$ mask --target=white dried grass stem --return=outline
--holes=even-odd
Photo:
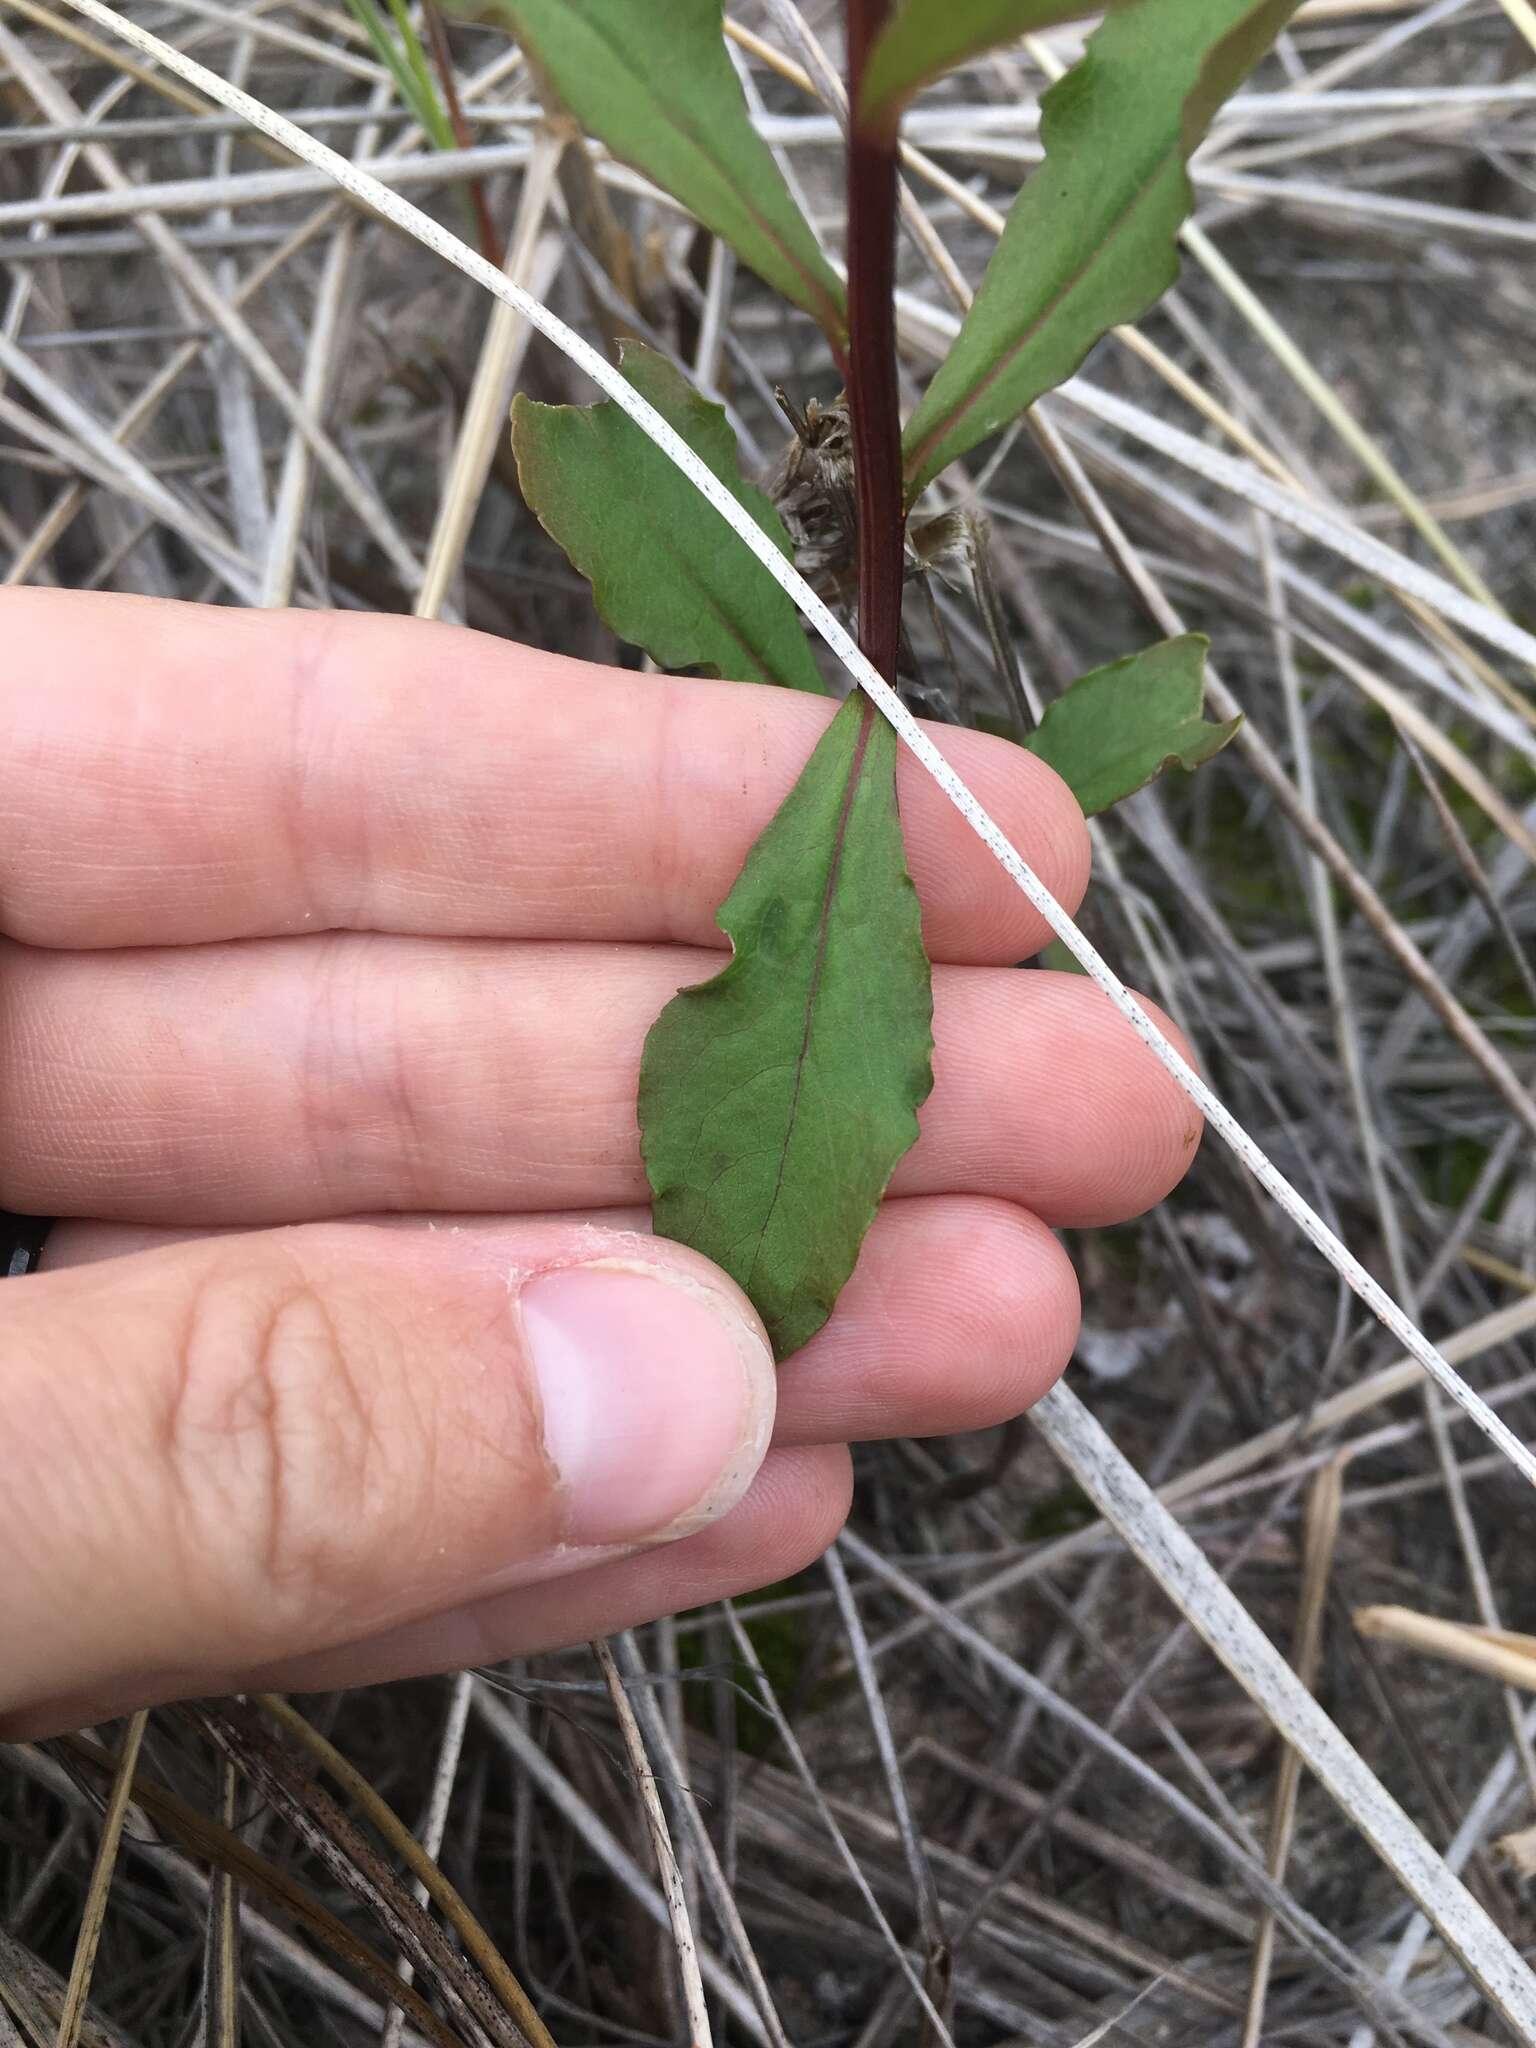
[[[1352,1454],[1347,1450],[1336,1454],[1317,1475],[1309,1492],[1304,1516],[1303,1575],[1291,1655],[1299,1684],[1314,1694],[1321,1659],[1324,1620],[1341,1516],[1343,1474]],[[1297,1750],[1288,1744],[1281,1753],[1273,1791],[1266,1863],[1276,1882],[1284,1882],[1294,1839],[1301,1764]],[[1240,2048],[1260,2048],[1278,1927],[1273,1912],[1263,1909],[1257,1931],[1247,2006]]]
[[[150,210],[162,216],[202,212],[214,205],[226,210],[268,205],[326,192],[333,181],[315,172],[276,168],[244,172],[234,175],[162,180],[122,188],[59,193],[0,204],[0,230],[125,218]],[[433,188],[525,165],[532,150],[529,140],[519,139],[427,154],[397,152],[371,161],[369,172],[395,187]]]
[[[305,361],[299,390],[303,402],[316,419],[322,418],[335,360],[335,350],[357,253],[359,222],[351,216],[343,218],[329,244],[313,299]],[[312,473],[309,447],[302,433],[291,430],[279,479],[262,569],[260,603],[273,608],[290,605]]]
[[[340,209],[340,223],[330,242],[313,300],[300,392],[304,403],[318,419],[323,417],[334,365],[343,309],[353,285],[361,221],[351,209]],[[262,570],[262,603],[273,608],[291,603],[304,516],[309,500],[311,468],[307,443],[297,430],[291,430],[284,456]],[[387,109],[394,91],[392,81],[375,88],[368,120],[355,139],[355,154],[364,160],[374,154],[382,127],[380,117]]]
[[[505,432],[509,398],[533,331],[523,314],[504,303],[493,305],[445,480],[414,611],[417,617],[437,618],[449,596],[489,472],[498,436]],[[508,279],[541,300],[551,285],[563,252],[562,240],[543,232],[565,139],[549,131],[540,136],[523,179],[515,224],[504,267]]]
[[[677,1959],[692,2048],[713,2048],[712,2030],[684,1883],[646,1748],[621,1675],[606,1640],[596,1639],[591,1646],[609,1694],[655,1856]]]
[[[711,1909],[726,1933],[740,1971],[753,1998],[771,2048],[791,2048],[766,1977],[755,1952],[723,1864],[701,1814],[698,1799],[684,1775],[681,1759],[668,1726],[668,1717],[651,1685],[632,1632],[624,1631],[610,1640],[614,1655],[634,1693],[631,1703],[644,1730],[650,1754],[663,1772],[682,1815]]]
[[[1445,1852],[1444,1860],[1451,1870],[1459,1872],[1495,1821],[1512,1788],[1517,1772],[1517,1744],[1503,1751],[1475,1795]],[[1424,1914],[1415,1912],[1403,1932],[1383,1973],[1384,1981],[1396,1987],[1405,1986],[1432,1928]],[[1347,2048],[1369,2048],[1376,2035],[1364,2024],[1352,2034]],[[1520,1728],[1528,1745],[1536,1736],[1536,1705],[1525,1712]]]
[[[346,504],[380,548],[407,589],[415,591],[421,570],[386,508],[304,406],[303,401],[257,334],[158,214],[142,209],[133,215],[134,228],[174,280],[247,364],[252,374],[305,437],[314,456]],[[79,116],[72,98],[20,39],[0,24],[0,46],[39,108],[62,120]],[[88,144],[83,152],[90,171],[104,187],[142,199],[109,150]],[[216,76],[184,52],[170,52],[172,69],[188,67],[194,77],[212,79]],[[149,36],[150,55],[169,49]],[[219,90],[249,97],[220,79]],[[105,26],[120,20],[106,10]]]
[[[482,1677],[475,1678],[471,1708],[495,1740],[500,1743],[612,1875],[657,1925],[668,1926],[666,1903],[648,1876]],[[707,1983],[750,2039],[769,2048],[769,2039],[753,2002],[719,1959],[706,1949],[699,1954],[701,1972]]]
[[[473,1672],[463,1671],[454,1675],[428,1806],[419,1834],[423,1851],[435,1861],[440,1858],[454,1786],[458,1777],[474,1682]],[[390,2002],[380,2032],[381,2048],[401,2048],[405,2019],[404,2006]],[[408,1957],[400,1956],[396,1973],[404,1985],[414,1982],[414,1966]],[[425,1906],[431,1896],[419,1876],[412,1881],[412,1891],[418,1903]]]
[[[262,560],[267,548],[271,514],[254,385],[246,361],[227,340],[217,341],[208,352],[220,442],[224,450],[232,528],[238,545],[251,562]],[[238,36],[229,66],[236,83],[245,83],[255,45],[249,28]],[[230,301],[239,284],[239,265],[227,252],[216,260],[211,276]],[[223,180],[232,178],[235,138],[227,135],[214,139],[214,175]],[[220,207],[212,215],[212,225],[219,229],[232,224],[229,209]],[[188,325],[197,324],[189,309]]]
[[[1093,1417],[1064,1385],[1058,1385],[1031,1410],[1031,1419],[1095,1504],[1246,1693],[1255,1701],[1376,1850],[1520,2039],[1536,2039],[1536,1978],[1515,1947],[1445,1864],[1325,1713],[1209,1562]]]
[[[1077,376],[1059,388],[1052,398],[1062,399],[1132,435],[1218,487],[1234,492],[1290,529],[1330,549],[1406,597],[1412,597],[1523,664],[1536,668],[1536,636],[1398,552],[1371,538],[1326,509],[1278,486],[1268,477]]]

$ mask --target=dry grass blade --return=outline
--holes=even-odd
[[[1536,2034],[1536,1977],[1510,1941],[1446,1866],[1334,1726],[1198,1550],[1079,1402],[1060,1385],[1036,1405],[1032,1418],[1053,1449],[1205,1641],[1351,1817],[1512,2027]]]
[[[850,1532],[844,1538],[848,1548],[871,1572],[1021,1694],[1038,1701],[1051,1717],[1076,1733],[1096,1755],[1119,1767],[1174,1815],[1211,1850],[1232,1875],[1274,1914],[1373,2019],[1444,2048],[1448,2036],[1432,2018],[1416,2011],[1364,1967],[1274,1879],[1243,1843],[1241,1829],[1225,1815],[1220,1823],[1117,1738],[1063,1698],[967,1622],[962,1621],[905,1572]],[[1295,1679],[1261,1633],[1255,1630],[1282,1676],[1281,1691],[1289,1694]],[[1494,1953],[1503,1961],[1505,1940],[1484,1918],[1478,1924],[1494,1933]],[[1311,1714],[1319,1711],[1306,1695]],[[1434,1856],[1417,1837],[1431,1862]]]
[[[248,322],[234,308],[204,267],[186,250],[160,216],[144,207],[113,155],[99,145],[86,145],[83,156],[94,178],[107,189],[125,194],[134,201],[133,225],[168,271],[234,349],[266,393],[277,403],[304,437],[323,472],[410,589],[419,581],[420,567],[385,508],[317,421]],[[16,37],[0,25],[0,46],[40,108],[53,120],[78,119],[76,104]]]
[[[934,1875],[914,1818],[878,1676],[838,1547],[834,1544],[824,1559],[874,1737],[882,1775],[901,1840],[904,1859],[910,1876],[925,1953],[925,1986],[948,2023],[952,2022],[949,1997],[951,1953]]]
[[[1536,1009],[1536,967],[1505,906],[1493,888],[1462,825],[1413,740],[1400,731],[1400,737],[1434,811],[1441,831],[1468,885],[1503,944],[1532,1004]],[[1507,837],[1536,864],[1536,841],[1520,819],[1520,831],[1511,833],[1509,823],[1490,808],[1489,815],[1497,817]],[[1522,1284],[1524,1276],[1506,1265],[1498,1276],[1507,1279],[1513,1271],[1515,1285]],[[1442,748],[1450,746],[1433,727],[1438,745],[1431,750],[1439,760]],[[1460,749],[1451,749],[1461,760]]]
[[[462,1758],[463,1744],[468,1721],[473,1681],[468,1673],[459,1673],[453,1681],[428,1810],[419,1835],[423,1853],[436,1864],[441,1856],[452,1794]],[[380,2037],[381,2048],[399,2048],[404,2022],[404,2010],[397,2005],[389,2009]],[[401,1957],[399,1973],[403,1982],[412,1982],[413,1972],[409,1959]],[[413,1886],[419,1903],[426,1904],[429,1894],[419,1877]]]
[[[671,1927],[666,1902],[626,1850],[486,1683],[481,1679],[476,1685],[472,1708],[481,1722],[573,1826],[580,1837],[658,1927]],[[753,2004],[717,1956],[706,1948],[699,1948],[699,1965],[704,1980],[752,2040],[766,2045],[770,2039]]]
[[[1512,843],[1536,863],[1536,837],[1516,810],[1467,755],[1404,694],[1337,649],[1341,667],[1361,691],[1391,715],[1404,741],[1432,757]],[[1459,832],[1453,813],[1448,813],[1454,829]]]
[[[1448,1867],[1460,1871],[1478,1847],[1506,1801],[1517,1776],[1522,1744],[1528,1750],[1536,1725],[1536,1707],[1526,1711],[1519,1721],[1516,1742],[1504,1751],[1477,1790],[1445,1852]],[[1418,1958],[1432,1931],[1422,1914],[1415,1914],[1402,1932],[1386,1971],[1387,1980],[1399,1986],[1408,1983]],[[1348,2048],[1371,2048],[1371,2030],[1360,2027],[1351,2037]]]
[[[1536,666],[1536,637],[1481,601],[1472,598],[1394,549],[1387,548],[1329,510],[1299,496],[1292,490],[1105,389],[1078,376],[1059,389],[1052,402],[1064,401],[1137,437],[1197,475],[1235,493],[1279,523],[1332,550],[1407,598],[1415,599],[1526,666]]]
[[[308,1888],[249,1847],[237,1835],[165,1788],[140,1782],[133,1798],[166,1834],[191,1854],[235,1875],[246,1890],[266,1898],[280,1913],[307,1929],[343,1963],[370,1982],[386,2001],[400,2002],[423,2035],[440,2048],[463,2048],[427,2003],[395,1977],[388,1964],[353,1933],[340,1918],[316,1900]],[[64,1752],[87,1770],[110,1780],[115,1761],[86,1739],[74,1737],[64,1739]]]
[[[1182,239],[1265,341],[1266,345],[1359,460],[1366,471],[1403,514],[1468,595],[1491,612],[1501,612],[1497,601],[1452,541],[1294,341],[1196,223],[1189,222]]]
[[[689,2048],[712,2048],[713,2036],[707,2000],[682,1877],[645,1745],[611,1651],[605,1641],[595,1640],[591,1646],[614,1709],[635,1789],[639,1796],[665,1899],[691,2040]]]
[[[430,1983],[456,2028],[482,2030],[495,2048],[549,2048],[548,2037],[536,2021],[534,2033],[520,2022],[519,2009],[458,1951],[337,1804],[262,1726],[254,1711],[234,1702],[180,1709],[182,1714],[205,1731],[221,1754],[232,1760],[251,1786],[283,1816],[327,1876],[353,1894],[382,1925],[422,1979]],[[396,1818],[391,1846],[420,1857],[419,1844]],[[403,1984],[392,1984],[392,1996],[410,1996]]]
[[[86,2012],[100,1941],[148,1715],[142,1710],[129,1720],[116,1764],[58,2026],[55,2048],[77,2048]]]
[[[116,459],[104,459],[96,449],[52,428],[7,397],[0,397],[0,422],[26,441],[56,456],[63,474],[86,474],[103,486],[142,501],[170,531],[180,534],[216,574],[220,585],[253,602],[256,587],[249,569],[240,556],[218,536],[212,534],[152,478],[145,483],[126,474],[123,463]]]
[[[1426,959],[1333,832],[1329,831],[1288,777],[1273,750],[1251,720],[1245,720],[1234,741],[1322,863],[1337,878],[1427,1001],[1472,1057],[1527,1130],[1536,1136],[1536,1102],[1510,1063]],[[1043,408],[1037,406],[1029,417],[1030,429],[1054,471],[1084,514],[1116,568],[1161,632],[1175,636],[1187,626]],[[1241,716],[1244,709],[1212,666],[1206,666],[1206,695],[1213,710],[1226,719]]]
[[[131,77],[135,82],[160,95],[195,117],[207,112],[207,102],[172,78],[167,77],[152,65],[145,65],[97,38],[67,15],[60,15],[41,4],[41,0],[5,0],[11,11],[44,27],[48,32],[76,45],[92,59]],[[67,125],[81,136],[90,132],[92,125],[71,121]]]
[[[962,1780],[986,1788],[992,1795],[1102,1861],[1129,1874],[1152,1895],[1172,1899],[1208,1925],[1250,1947],[1256,1938],[1258,1921],[1224,1892],[1178,1870],[1124,1833],[1086,1820],[1053,1798],[1048,1799],[1015,1777],[988,1769],[925,1735],[918,1735],[908,1752],[913,1763],[930,1757]]]
[[[1536,8],[1531,7],[1530,0],[1500,0],[1500,4],[1511,22],[1532,51],[1536,53]]]
[[[23,228],[67,227],[132,219],[147,211],[164,220],[202,212],[215,205],[228,214],[327,191],[325,177],[307,170],[283,169],[220,177],[169,180],[139,187],[119,186],[100,191],[70,192],[0,207],[0,231]],[[530,145],[522,140],[490,143],[424,156],[414,152],[376,158],[368,170],[395,189],[427,190],[460,184],[467,176],[524,167],[530,155]]]
[[[507,305],[493,305],[453,454],[414,607],[417,617],[438,617],[456,574],[491,463],[496,437],[503,435],[510,396],[531,331],[525,319]],[[546,215],[567,142],[559,133],[543,133],[537,142],[522,186],[518,210],[504,265],[508,279],[541,298],[546,295],[561,253],[558,242],[544,236]]]
[[[6,2048],[55,2048],[59,2015],[64,2003],[66,1984],[63,1976],[24,1943],[0,1930],[0,2043]],[[92,2009],[82,2024],[79,2036],[81,2048],[132,2048],[119,2031],[102,2022]]]
[[[729,1879],[702,1817],[691,1787],[684,1782],[667,1717],[661,1710],[632,1635],[627,1632],[614,1639],[614,1653],[631,1691],[627,1696],[643,1726],[651,1757],[665,1769],[667,1786],[679,1802],[700,1867],[711,1909],[727,1934],[771,2048],[790,2048],[764,1971],[732,1893]]]
[[[1464,1666],[1526,1691],[1536,1691],[1536,1636],[1447,1620],[1398,1606],[1380,1605],[1356,1609],[1352,1619],[1361,1636],[1410,1648],[1425,1655]]]
[[[208,1896],[205,1941],[203,2004],[204,2011],[203,2048],[238,2048],[240,2037],[240,1981],[241,1973],[239,1889],[234,1872],[222,1868],[214,1870]],[[223,1760],[219,1772],[219,1818],[226,1829],[233,1831],[237,1819],[238,1775],[229,1760]]]
[[[730,1602],[724,1606],[735,1648],[756,1684],[759,1697],[791,1759],[842,1862],[934,2036],[947,2048],[954,2048],[953,2038],[924,1981],[917,1973],[878,1902],[870,1883],[824,1796],[785,1715],[777,1694],[750,1638]]]
[[[1161,1495],[1166,1504],[1187,1499],[1221,1481],[1247,1471],[1290,1446],[1322,1436],[1422,1383],[1411,1360],[1399,1360],[1375,1371],[1344,1390],[1316,1404],[1306,1414],[1275,1424],[1232,1450],[1206,1461],[1170,1484]],[[1536,1298],[1527,1298],[1492,1312],[1445,1340],[1446,1353],[1459,1362],[1470,1361],[1493,1349],[1518,1340],[1536,1328]]]
[[[1323,1625],[1339,1530],[1343,1475],[1351,1456],[1347,1451],[1331,1459],[1315,1479],[1308,1495],[1303,1544],[1303,1580],[1291,1657],[1299,1684],[1313,1692],[1321,1660]],[[1286,1745],[1281,1752],[1272,1802],[1267,1848],[1267,1867],[1278,1882],[1284,1879],[1294,1836],[1301,1758],[1294,1746]],[[1240,2048],[1257,2048],[1262,2038],[1267,1998],[1274,1957],[1276,1926],[1273,1914],[1266,1910],[1261,1917],[1254,1944],[1253,1970]]]
[[[71,484],[62,492],[23,544],[19,544],[3,579],[5,585],[23,583],[33,576],[84,504],[87,494],[80,484]],[[194,341],[176,350],[110,428],[111,438],[127,445],[146,429],[185,371],[196,360],[201,344]],[[342,210],[334,202],[320,209],[263,261],[257,264],[230,298],[237,308],[262,289],[270,279]]]
[[[506,1962],[439,1865],[371,1785],[303,1716],[279,1695],[259,1695],[258,1705],[293,1737],[336,1782],[404,1862],[457,1935],[494,1993],[533,2048],[554,2048],[554,2044],[538,2012]]]

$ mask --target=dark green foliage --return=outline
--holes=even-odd
[[[1169,766],[1193,770],[1225,746],[1239,728],[1240,718],[1218,723],[1202,718],[1204,661],[1208,643],[1203,636],[1187,633],[1085,674],[1052,703],[1026,744],[1065,780],[1087,816],[1093,815],[1141,788]]]
[[[916,894],[906,869],[894,788],[896,741],[890,727],[856,696],[841,707],[788,797],[755,845],[717,920],[734,948],[731,963],[710,981],[681,992],[666,1008],[646,1041],[638,1107],[657,1229],[704,1252],[733,1276],[755,1302],[780,1358],[802,1345],[828,1317],[896,1164],[917,1137],[916,1109],[931,1089],[931,995]]]
[[[664,668],[703,667],[729,679],[772,682],[819,693],[823,682],[793,604],[682,473],[616,405],[607,400],[591,407],[545,406],[519,395],[513,406],[513,441],[524,498],[590,585],[602,616],[619,636],[642,647]],[[768,498],[741,478],[735,440],[722,408],[701,398],[666,359],[637,343],[628,343],[621,359],[626,376],[694,449],[787,555],[791,543]]]

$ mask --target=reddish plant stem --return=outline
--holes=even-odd
[[[900,635],[904,522],[894,305],[898,161],[896,123],[870,129],[859,118],[860,89],[867,56],[890,10],[890,0],[846,0],[849,116],[847,203],[848,294],[850,335],[847,381],[858,515],[857,554],[858,639],[861,649],[884,679],[894,683]]]
[[[460,101],[445,24],[436,0],[423,0],[423,13],[432,54],[442,88],[447,116],[457,145],[461,150],[472,146],[473,138]],[[500,269],[505,261],[505,249],[492,218],[483,181],[475,177],[467,182],[483,259]]]

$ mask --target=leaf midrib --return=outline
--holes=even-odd
[[[1038,334],[1042,326],[1082,283],[1134,219],[1140,206],[1157,190],[1171,160],[1183,160],[1177,142],[1161,154],[1152,177],[1146,179],[1107,232],[1015,341],[996,359],[963,400],[951,407],[914,448],[908,467],[909,480],[921,475],[929,455],[964,414],[976,406]]]
[[[822,320],[832,334],[841,333],[844,323],[839,307],[814,272],[808,271],[778,229],[754,207],[744,189],[739,189],[729,173],[729,167],[718,159],[687,117],[686,107],[680,111],[675,100],[660,86],[653,73],[644,73],[658,89],[657,97],[668,112],[673,127],[692,148],[730,198],[736,200],[744,212],[795,275],[799,276],[813,300],[824,308]],[[596,40],[604,46],[621,69],[628,69],[633,59],[608,33],[605,24],[583,17]],[[757,137],[748,115],[749,131]]]
[[[774,1185],[756,1239],[745,1290],[751,1296],[759,1259],[780,1198],[798,1119],[803,1082],[809,1059],[817,1003],[830,934],[832,911],[843,863],[853,805],[866,763],[875,714],[873,704],[863,699],[860,726],[849,765],[818,916],[816,950],[806,994],[801,1044],[794,1063],[794,1078]]]

